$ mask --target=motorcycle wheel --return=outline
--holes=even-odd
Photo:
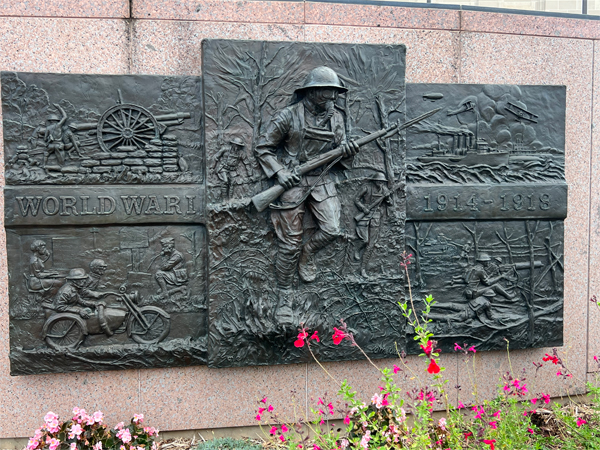
[[[143,316],[148,326],[147,328],[134,314],[130,314],[127,325],[127,334],[136,342],[142,344],[154,344],[160,342],[166,338],[170,330],[170,315],[158,307],[149,306],[139,307],[139,314]]]

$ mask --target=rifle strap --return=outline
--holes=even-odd
[[[340,161],[344,157],[341,154],[340,156],[327,165],[323,170],[315,182],[311,185],[307,191],[302,197],[301,199],[289,205],[277,205],[273,203],[269,204],[269,208],[276,210],[288,210],[296,208],[306,201],[312,192],[316,187],[323,179],[325,175],[327,175],[331,168]]]

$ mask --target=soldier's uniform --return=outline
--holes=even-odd
[[[335,186],[329,175],[319,178],[322,167],[302,176],[299,184],[286,191],[280,198],[281,205],[290,209],[276,209],[271,211],[271,219],[277,235],[279,248],[276,264],[276,270],[280,288],[291,289],[302,247],[303,235],[303,217],[308,206],[318,225],[318,229],[304,246],[304,251],[311,255],[341,234],[340,224],[341,206]],[[295,167],[346,142],[344,119],[340,111],[334,108],[319,113],[311,103],[303,99],[279,112],[268,125],[265,132],[260,136],[256,149],[256,155],[267,177],[274,177],[282,168],[292,172]],[[335,72],[324,67],[313,70],[302,88],[298,89],[296,93],[312,87],[328,87],[344,91]],[[304,277],[301,266],[300,275],[305,281],[312,281],[309,275]],[[347,167],[351,161],[341,161]],[[279,149],[281,153],[280,157],[275,156]]]

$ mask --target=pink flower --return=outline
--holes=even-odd
[[[127,443],[131,442],[132,438],[131,434],[128,428],[124,428],[117,433],[117,437],[120,439],[125,443]]]
[[[501,413],[501,411],[499,410],[492,414],[494,417],[499,418]]]
[[[488,423],[492,429],[497,429],[497,423],[496,421],[492,421]]]
[[[535,405],[537,403],[538,399],[537,398],[533,398],[529,401],[531,401],[531,403]]]
[[[587,420],[586,422],[585,420],[581,418],[577,418],[577,427],[581,427],[582,425],[587,424]]]
[[[257,414],[255,418],[255,420],[260,421],[261,419],[261,415],[259,414]]]
[[[56,450],[60,445],[60,440],[59,440],[55,438],[51,438],[47,443],[49,444],[49,450]]]
[[[462,350],[462,347],[457,343],[455,343],[454,347],[454,351],[457,351]]]
[[[446,430],[446,419],[442,417],[443,418],[440,418],[438,422],[438,426],[443,430]]]
[[[276,428],[278,427],[273,426],[272,427],[269,432],[271,435],[275,435],[276,434],[278,429]]]
[[[140,424],[142,423],[144,419],[144,415],[142,414],[134,414],[133,422],[136,423]]]
[[[124,422],[119,422],[115,427],[116,430],[121,430],[124,426]]]
[[[534,430],[530,428],[528,428],[527,431],[532,434],[534,434]]]
[[[350,423],[350,418],[348,414],[343,420],[343,421],[345,425],[349,425]]]
[[[30,438],[27,445],[27,450],[33,450],[37,448],[39,444],[39,442],[38,440],[34,438]]]
[[[101,450],[103,449],[102,442],[100,441],[93,445],[93,450]]]
[[[95,422],[98,423],[102,423],[103,418],[103,414],[101,411],[98,411],[94,412],[93,416],[92,416]]]
[[[70,444],[70,450],[76,450],[77,448],[77,444],[74,442]]]
[[[280,435],[279,438],[281,441],[281,442],[285,442],[285,437],[282,435]]]
[[[274,409],[272,405],[269,405],[267,409],[269,413],[270,412],[273,412]]]
[[[70,440],[76,437],[79,439],[79,436],[82,434],[83,430],[80,424],[73,424],[70,429],[69,435],[68,435]]]
[[[320,342],[320,340],[318,336],[318,331],[314,331],[313,335],[309,338],[312,340],[317,340],[315,341]]]
[[[44,421],[47,423],[52,422],[58,420],[58,416],[54,413],[52,412],[48,412],[44,417]]]
[[[285,433],[289,431],[289,430],[285,424],[284,423],[281,427],[282,432]]]
[[[400,368],[396,365],[394,365],[393,368],[393,373],[396,374],[403,369]]]
[[[334,333],[332,338],[333,338],[334,345],[339,345],[342,341],[346,335],[345,334],[343,331],[338,329],[339,328],[334,327]]]

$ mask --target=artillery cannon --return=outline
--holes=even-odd
[[[69,125],[74,131],[87,131],[91,134],[95,133],[101,149],[106,152],[111,152],[121,146],[133,146],[143,149],[152,139],[159,139],[169,125],[180,125],[186,119],[191,117],[190,113],[180,112],[155,116],[147,109],[139,105],[124,103],[120,89],[118,90],[119,98],[116,105],[105,111],[97,122],[79,123],[73,123]]]

